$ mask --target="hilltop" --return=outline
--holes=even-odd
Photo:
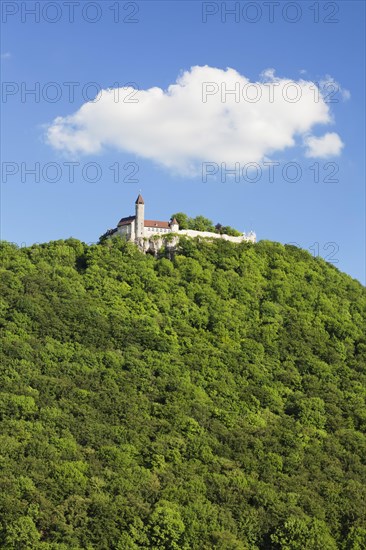
[[[143,254],[132,244],[115,237],[92,247],[73,239],[19,249],[12,244],[2,243],[1,294],[1,437],[0,546],[6,549],[71,550],[179,550],[360,550],[366,547],[366,408],[366,288],[320,258],[293,246],[263,241],[258,243],[204,242],[181,238],[179,249],[170,261],[162,248],[158,258]]]

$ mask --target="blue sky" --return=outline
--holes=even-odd
[[[258,238],[296,244],[333,261],[343,271],[365,283],[364,90],[364,2],[322,2],[276,3],[271,22],[266,2],[257,2],[256,13],[252,3],[240,2],[238,15],[225,15],[219,2],[106,2],[83,2],[75,6],[74,22],[70,22],[68,7],[60,0],[58,11],[52,6],[35,21],[35,16],[21,10],[21,2],[3,2],[1,58],[2,78],[6,86],[3,97],[1,238],[25,245],[73,236],[87,242],[95,242],[105,230],[115,226],[120,217],[133,213],[133,203],[140,189],[145,199],[147,217],[165,220],[174,212],[183,211],[193,216],[202,214],[217,222],[231,225],[243,231],[254,229]],[[202,129],[200,110],[193,122],[190,98],[171,100],[169,110],[154,97],[150,108],[128,122],[98,103],[98,111],[91,111],[93,139],[101,140],[102,146],[97,151],[80,146],[70,153],[75,121],[67,122],[95,92],[92,81],[101,89],[116,88],[132,83],[141,91],[160,87],[162,94],[186,72],[187,94],[193,81],[191,67],[205,67],[219,70],[211,73],[220,89],[230,67],[240,78],[258,83],[264,70],[273,69],[279,82],[289,81],[324,82],[327,87],[334,80],[334,103],[325,102],[329,121],[321,124],[318,113],[303,134],[293,131],[285,110],[271,113],[279,134],[290,124],[283,137],[284,141],[295,138],[291,146],[276,145],[277,135],[267,138],[273,132],[259,105],[248,106],[259,133],[252,135],[258,146],[254,155],[250,147],[251,128],[238,128],[224,140],[220,133],[235,124],[237,109],[230,98],[208,128],[206,137],[198,143],[196,163],[217,162],[218,174],[204,182],[200,171],[185,169],[191,160],[188,141]],[[235,159],[241,167],[252,161],[260,165],[262,174],[257,182],[251,182],[240,173],[240,182],[228,177],[225,183],[221,181],[220,154],[223,161]],[[321,156],[307,156],[306,137],[320,138],[328,133],[336,134],[343,145]],[[48,128],[54,127],[55,117],[61,117],[62,143],[68,140],[68,150],[47,139]],[[263,169],[263,160],[277,162],[274,181],[270,183],[268,170]],[[46,181],[26,172],[36,166],[46,173]],[[98,163],[99,181],[91,181],[96,173],[90,163]],[[74,181],[70,181],[69,161],[74,163]],[[299,106],[295,114],[301,124],[304,111]],[[57,172],[49,163],[57,163],[59,181],[51,181]],[[27,10],[36,9],[36,2],[26,2]],[[66,82],[74,82],[74,99]],[[135,108],[133,103],[124,114],[128,118]],[[120,169],[118,181],[113,178],[117,164]],[[203,20],[203,11],[217,11]],[[186,109],[189,129],[183,131]],[[172,120],[173,130],[165,127],[168,118]],[[234,8],[235,2],[225,2],[226,9]],[[37,89],[36,95],[24,94],[31,88]],[[60,96],[52,101],[56,90]],[[138,168],[132,179],[129,174]]]

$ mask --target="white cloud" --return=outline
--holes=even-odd
[[[324,79],[320,80],[319,85],[319,89],[325,101],[334,103],[339,101],[339,96],[344,102],[350,99],[351,95],[350,90],[343,88],[331,75],[326,75]]]
[[[308,136],[304,139],[304,143],[307,148],[305,155],[308,157],[317,158],[326,158],[339,155],[344,145],[342,141],[337,133],[327,133],[320,137]]]
[[[132,89],[102,90],[94,102],[85,103],[77,112],[65,117],[57,117],[47,129],[47,141],[56,149],[70,155],[97,154],[110,147],[152,160],[161,165],[184,174],[194,174],[200,171],[202,162],[224,162],[231,166],[235,163],[260,162],[270,155],[295,146],[298,137],[309,135],[314,125],[332,123],[332,118],[329,107],[320,94],[315,94],[313,82],[301,79],[297,81],[275,77],[274,69],[268,69],[262,73],[260,82],[251,82],[232,68],[225,70],[204,66],[195,66],[182,74],[166,91],[156,87],[139,91],[131,97]],[[236,94],[230,94],[229,90],[236,90]],[[207,92],[205,97],[203,102],[203,91]]]
[[[274,80],[276,79],[275,74],[275,69],[273,68],[266,68],[261,74],[262,79],[265,81],[270,80]]]

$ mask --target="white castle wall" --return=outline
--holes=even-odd
[[[165,229],[164,230],[155,232],[149,231],[145,228],[143,237],[148,241],[156,240],[157,237],[161,237],[162,239],[170,233],[172,233],[178,237],[179,235],[193,238],[200,237],[210,239],[220,239],[236,243],[246,242],[256,242],[256,234],[252,231],[246,234],[239,236],[230,236],[225,234],[221,234],[209,232],[192,230],[183,230],[173,231]],[[130,241],[141,240],[141,237],[137,237],[135,230],[134,223],[133,221],[130,225],[119,227],[117,233],[125,237]]]
[[[228,235],[209,232],[200,231],[192,230],[180,230],[176,232],[179,235],[183,235],[194,238],[195,237],[203,237],[208,238],[221,239],[232,242],[239,243],[245,241],[256,242],[256,237],[255,233],[251,231],[247,234],[244,234],[240,236],[230,236]]]

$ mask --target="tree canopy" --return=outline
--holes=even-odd
[[[366,547],[366,407],[366,291],[362,285],[326,262],[296,247],[265,241],[255,243],[205,242],[182,238],[175,257],[168,259],[163,250],[158,258],[143,254],[132,244],[115,237],[92,247],[73,239],[22,248],[2,242],[1,286],[0,489],[0,547],[9,550],[142,550],[360,550]]]

